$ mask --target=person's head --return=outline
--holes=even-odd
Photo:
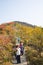
[[[20,45],[16,45],[16,48],[20,47],[18,46]]]
[[[23,43],[24,42],[20,41],[20,45],[23,45]]]

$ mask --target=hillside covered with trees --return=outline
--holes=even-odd
[[[24,44],[25,50],[27,55],[26,58],[27,58],[27,62],[28,62],[28,64],[30,64],[30,65],[43,65],[43,28],[37,26],[34,26],[30,24],[23,23],[18,21],[17,23],[15,20],[14,22],[7,23],[0,25],[0,64],[3,64],[3,65],[11,65],[11,63],[9,61],[11,59],[11,53],[14,51],[12,50],[13,46],[15,46],[16,45],[16,38],[20,38],[20,40],[22,40]],[[5,64],[6,63],[6,64]],[[8,64],[7,64],[8,63]]]

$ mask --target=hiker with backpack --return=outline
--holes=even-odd
[[[21,63],[21,57],[20,59],[21,51],[20,53],[21,50],[18,44],[16,47],[16,56],[17,64],[20,63]]]

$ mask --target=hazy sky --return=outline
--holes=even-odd
[[[0,24],[9,22],[14,21],[19,21],[28,22],[30,24],[41,26],[43,27],[43,0],[0,0]]]

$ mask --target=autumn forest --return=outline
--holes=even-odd
[[[8,23],[2,24],[0,26],[0,65],[12,65],[11,61],[12,57],[12,55],[11,55],[13,52],[12,48],[14,48],[12,47],[16,45],[16,39],[17,37],[21,39],[19,40],[22,40],[24,44],[26,55],[26,57],[28,65],[30,64],[31,65],[43,65],[43,28],[41,27],[31,25],[24,23],[25,24],[18,22],[14,22],[16,21]]]

